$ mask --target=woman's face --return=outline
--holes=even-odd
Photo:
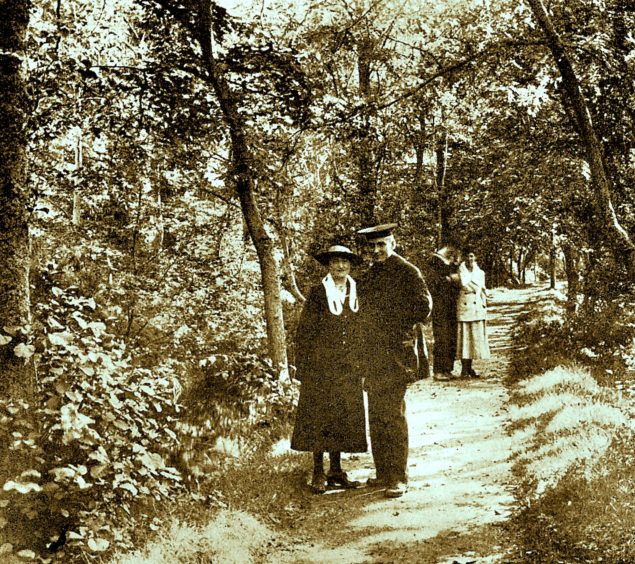
[[[329,259],[329,271],[331,275],[336,282],[343,282],[349,274],[350,270],[350,261],[345,258],[336,256]]]
[[[468,266],[470,268],[474,265],[475,261],[475,254],[471,252],[467,254],[465,258],[466,266]]]

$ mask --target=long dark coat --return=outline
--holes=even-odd
[[[399,255],[393,254],[384,261],[374,264],[360,283],[360,311],[363,321],[365,350],[364,361],[368,386],[368,408],[371,445],[377,478],[389,484],[407,481],[408,442],[408,428],[406,415],[405,394],[410,376],[408,366],[414,355],[413,349],[404,342],[413,339],[413,326],[426,320],[430,312],[431,299],[425,281],[417,268]]]
[[[348,296],[341,315],[334,315],[329,310],[324,287],[320,284],[312,289],[304,306],[296,333],[296,378],[300,380],[301,384],[295,424],[290,447],[295,450],[317,452],[363,452],[367,450],[366,425],[361,374],[358,368],[357,352],[357,321],[358,315],[349,309]]]
[[[432,315],[432,324],[434,341],[433,350],[433,367],[435,373],[447,373],[452,372],[457,346],[457,305],[460,284],[456,281],[448,281],[446,277],[458,274],[458,266],[445,263],[439,256],[433,255],[428,262],[426,270],[426,278],[433,302]]]

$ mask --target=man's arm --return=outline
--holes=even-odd
[[[410,313],[412,325],[419,322],[424,322],[429,316],[433,308],[432,298],[427,285],[419,269],[413,266],[409,273],[409,280],[407,281],[411,298],[409,306],[411,308]]]
[[[433,308],[432,298],[426,283],[419,271],[418,273],[416,285],[417,289],[416,293],[419,306],[416,322],[424,322],[429,316]]]

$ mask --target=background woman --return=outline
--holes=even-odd
[[[461,359],[462,366],[461,377],[479,377],[472,367],[472,360],[477,359],[486,359],[490,357],[490,353],[487,336],[486,317],[487,293],[485,283],[485,274],[475,261],[475,254],[469,250],[464,253],[465,261],[459,266],[460,287],[457,310],[458,327],[457,358]]]
[[[367,451],[365,416],[361,376],[358,370],[355,349],[358,302],[355,282],[349,274],[352,263],[360,263],[360,258],[345,246],[335,245],[315,257],[320,263],[328,266],[329,272],[321,282],[311,290],[302,312],[296,334],[296,378],[301,381],[300,394],[291,444],[291,449],[313,452],[313,475],[311,486],[314,493],[323,493],[328,485],[349,488],[360,486],[359,482],[350,481],[341,466],[341,452],[363,452]],[[324,474],[323,452],[329,452],[329,473]]]

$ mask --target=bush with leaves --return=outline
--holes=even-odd
[[[194,380],[182,396],[184,414],[179,424],[181,442],[179,454],[180,467],[188,477],[193,479],[214,478],[214,470],[223,469],[228,461],[227,454],[236,456],[252,453],[269,444],[287,431],[298,395],[298,387],[293,381],[279,378],[269,360],[252,353],[245,352],[232,355],[214,355],[200,361],[199,369]]]
[[[635,366],[635,302],[629,293],[601,302],[586,303],[575,313],[567,312],[565,303],[552,302],[530,310],[521,316],[514,337],[515,342],[523,344],[523,348],[516,350],[512,360],[512,372],[514,379],[527,377],[573,361],[591,369],[597,379],[610,383],[616,381],[633,381],[633,370]]]
[[[50,286],[50,300],[40,302],[37,311],[39,321],[31,337],[38,363],[39,396],[34,406],[10,401],[0,401],[0,441],[7,446],[13,468],[27,468],[18,475],[4,475],[0,524],[12,523],[12,530],[5,530],[5,550],[31,550],[37,553],[54,549],[102,552],[114,544],[125,545],[125,539],[116,528],[117,516],[122,511],[129,513],[135,502],[145,498],[160,500],[181,486],[181,475],[165,461],[178,440],[174,430],[178,409],[175,381],[169,373],[136,366],[121,341],[109,332],[93,299],[81,296],[76,288]]]

